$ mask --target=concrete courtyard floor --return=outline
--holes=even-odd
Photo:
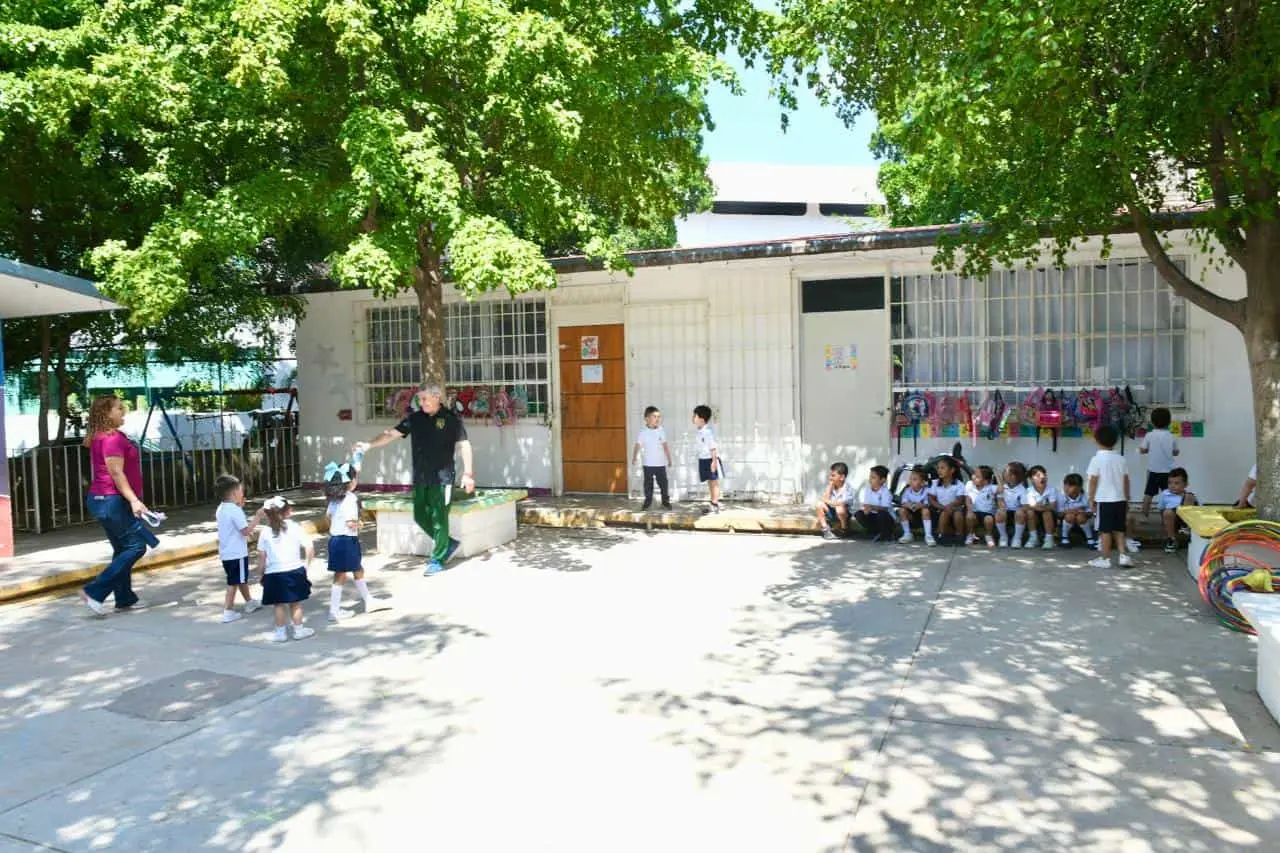
[[[1254,640],[1220,628],[1201,605],[1178,559],[1150,553],[1123,575],[1079,568],[1087,554],[886,547],[764,535],[523,529],[518,543],[425,580],[418,561],[367,557],[371,586],[395,596],[396,609],[326,625],[327,582],[319,560],[307,615],[318,636],[278,646],[265,641],[269,612],[220,625],[221,570],[212,560],[141,577],[137,584],[153,608],[95,621],[72,595],[0,607],[0,853],[37,850],[218,851],[739,851],[1274,851],[1280,841],[1280,731],[1254,693]]]

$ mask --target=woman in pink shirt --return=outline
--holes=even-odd
[[[102,525],[113,547],[113,559],[100,575],[84,587],[81,594],[86,605],[95,615],[104,615],[106,611],[103,603],[109,595],[114,595],[116,611],[139,607],[140,602],[131,585],[131,569],[145,552],[148,544],[158,544],[154,535],[144,529],[138,519],[148,511],[142,500],[142,479],[139,449],[120,431],[125,415],[121,401],[113,395],[103,395],[94,400],[89,411],[86,444],[90,451],[92,479],[87,500],[88,511]]]

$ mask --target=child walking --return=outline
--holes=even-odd
[[[1161,514],[1166,538],[1164,549],[1166,553],[1176,553],[1179,547],[1178,540],[1179,531],[1182,525],[1177,513],[1178,508],[1185,505],[1198,506],[1198,500],[1194,493],[1188,490],[1188,476],[1185,469],[1179,467],[1171,470],[1168,476],[1168,486],[1156,497],[1157,507]]]
[[[1041,465],[1033,465],[1027,472],[1029,485],[1025,497],[1029,533],[1026,548],[1054,549],[1056,522],[1055,510],[1058,502],[1058,496],[1056,491],[1048,482],[1047,470]],[[1038,527],[1043,531],[1043,546],[1041,542]]]
[[[949,458],[942,458],[937,463],[938,481],[930,487],[930,508],[932,513],[938,520],[938,538],[933,541],[926,540],[928,545],[936,545],[940,539],[945,544],[950,544],[950,537],[960,535],[965,516],[965,487],[957,480],[957,464]]]
[[[1070,473],[1064,478],[1063,491],[1059,497],[1058,507],[1061,524],[1061,545],[1067,548],[1070,544],[1069,534],[1073,527],[1080,527],[1089,547],[1096,547],[1093,502],[1084,490],[1084,481],[1079,473]]]
[[[390,609],[389,603],[372,595],[364,579],[361,549],[358,536],[360,528],[360,504],[355,492],[358,482],[358,471],[348,462],[340,466],[332,462],[326,467],[324,492],[328,503],[326,511],[330,526],[328,546],[328,569],[333,574],[328,617],[329,621],[337,622],[345,615],[341,608],[343,590],[348,574],[352,575],[357,591],[364,603],[366,613]]]
[[[656,406],[649,406],[644,411],[645,426],[641,430],[633,453],[635,462],[642,464],[644,499],[642,510],[651,509],[655,481],[659,489],[663,509],[671,510],[667,472],[667,467],[672,464],[670,450],[661,422],[661,412]]]
[[[263,507],[268,528],[261,531],[259,538],[259,560],[263,573],[263,604],[274,606],[275,629],[269,637],[274,642],[288,642],[290,622],[294,640],[302,640],[313,636],[315,632],[303,624],[302,602],[310,598],[311,586],[307,576],[307,568],[314,557],[314,547],[310,538],[305,535],[300,526],[291,520],[292,503],[282,496],[275,496],[267,500]]]
[[[1112,549],[1118,552],[1118,565],[1123,568],[1133,567],[1134,562],[1126,551],[1126,519],[1130,490],[1130,483],[1124,458],[1113,449],[1119,438],[1116,429],[1109,425],[1103,425],[1095,431],[1095,439],[1099,449],[1088,467],[1089,485],[1089,503],[1096,508],[1101,556],[1091,561],[1090,565],[1097,568],[1110,568]]]
[[[234,476],[222,475],[214,482],[220,503],[215,513],[218,535],[219,556],[223,566],[227,582],[222,623],[232,623],[259,609],[262,603],[252,597],[249,584],[249,559],[248,540],[252,537],[263,517],[263,512],[260,508],[250,521],[243,510],[245,500],[243,484]],[[243,596],[244,608],[243,613],[234,609],[237,591]]]
[[[890,542],[893,536],[894,518],[892,511],[893,498],[887,483],[889,473],[888,468],[882,465],[871,467],[868,484],[862,490],[860,497],[861,507],[854,515],[856,521],[872,538],[873,542]]]
[[[988,547],[995,547],[996,543],[994,536],[994,517],[997,499],[997,487],[994,481],[994,471],[990,466],[982,465],[974,469],[972,479],[965,485],[966,516],[967,536],[964,544],[971,545],[978,541],[978,527],[982,526],[985,543]]]
[[[1148,464],[1148,472],[1144,490],[1143,507],[1144,518],[1149,515],[1153,498],[1168,488],[1170,476],[1175,464],[1174,459],[1181,453],[1177,442],[1169,430],[1171,423],[1171,412],[1166,408],[1155,408],[1151,413],[1152,430],[1143,437],[1139,444],[1139,453],[1147,456]]]
[[[903,532],[899,542],[906,545],[913,541],[912,527],[913,523],[920,523],[925,533],[925,540],[928,545],[936,545],[932,527],[932,516],[929,504],[930,493],[923,468],[912,468],[909,474],[907,487],[900,496],[899,518]]]
[[[998,534],[1000,547],[1021,548],[1027,523],[1027,518],[1030,513],[1025,501],[1027,490],[1026,481],[1027,471],[1023,464],[1017,461],[1006,464],[1003,474],[1003,481],[1000,486],[998,507],[995,520]],[[1011,540],[1008,531],[1008,524],[1010,515],[1014,521],[1014,532]]]
[[[721,468],[716,437],[710,423],[712,415],[710,407],[706,405],[698,405],[693,411],[693,423],[697,431],[696,437],[698,448],[699,480],[708,484],[709,494],[709,512],[718,514],[721,510],[720,501],[720,478]]]

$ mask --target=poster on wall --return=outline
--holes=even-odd
[[[599,339],[597,335],[581,336],[581,360],[597,360],[600,358],[599,347]]]
[[[589,365],[585,364],[581,366],[581,380],[583,384],[603,384],[604,368],[602,364],[595,364]]]
[[[836,370],[857,370],[857,347],[853,344],[845,345],[829,344],[824,347],[825,370],[829,371]]]

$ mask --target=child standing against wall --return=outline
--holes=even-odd
[[[699,480],[708,484],[709,494],[709,513],[720,513],[720,473],[721,469],[716,436],[710,424],[712,413],[708,405],[698,405],[693,412],[693,423],[697,431],[696,437],[698,449]]]
[[[1143,499],[1143,516],[1149,515],[1153,498],[1168,488],[1170,474],[1174,467],[1175,459],[1180,453],[1177,442],[1169,430],[1171,423],[1171,412],[1166,408],[1161,407],[1153,410],[1151,414],[1153,429],[1144,436],[1138,445],[1140,453],[1147,456],[1148,470]]]
[[[1127,511],[1130,494],[1130,483],[1124,459],[1114,448],[1118,440],[1117,430],[1109,425],[1102,425],[1094,434],[1099,449],[1088,467],[1090,505],[1096,508],[1101,556],[1091,561],[1090,565],[1099,568],[1110,568],[1112,549],[1118,552],[1118,565],[1123,568],[1133,567],[1134,562],[1126,552],[1126,533]]]
[[[663,509],[671,510],[667,469],[672,464],[670,451],[664,430],[661,425],[661,412],[656,406],[648,406],[644,413],[645,425],[641,430],[634,449],[634,462],[642,465],[644,500],[641,510],[649,510],[652,504],[655,482],[659,488]]]

